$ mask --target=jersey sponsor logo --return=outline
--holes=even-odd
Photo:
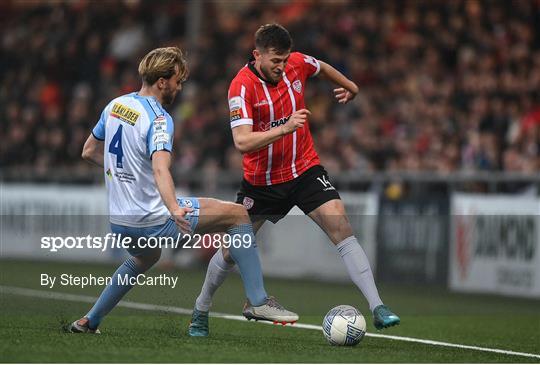
[[[155,133],[153,137],[153,142],[155,145],[160,144],[166,144],[170,143],[170,134],[165,132],[157,132],[159,133]]]
[[[302,84],[300,80],[295,80],[292,85],[294,90],[298,93],[301,93],[302,89]]]
[[[137,121],[141,114],[135,110],[128,107],[120,103],[116,102],[113,106],[110,115],[130,125],[135,125]]]
[[[284,124],[290,119],[291,115],[288,116],[275,121],[271,122],[271,126],[269,127],[274,128],[280,126]]]
[[[244,197],[243,200],[243,206],[248,210],[250,210],[254,205],[254,200],[252,198],[248,197]]]
[[[116,177],[119,182],[132,184],[136,182],[137,181],[134,175],[128,172],[121,171],[123,172],[114,172],[114,177]]]
[[[237,97],[230,98],[229,101],[229,107],[230,111],[241,109],[242,104],[242,100],[240,96],[235,96]]]
[[[159,132],[166,131],[167,129],[167,121],[165,116],[163,115],[161,115],[153,121],[154,132]]]
[[[322,177],[318,177],[317,179],[323,186],[323,191],[335,190],[330,181],[328,180],[326,175],[322,175]]]
[[[241,114],[241,110],[239,109],[235,110],[231,110],[230,113],[230,121],[232,122],[241,119],[242,115]]]

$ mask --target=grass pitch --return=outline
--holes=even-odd
[[[320,331],[214,318],[210,318],[211,334],[210,338],[189,338],[186,333],[190,317],[166,312],[115,308],[100,326],[101,336],[67,334],[62,329],[62,325],[77,319],[87,312],[91,304],[13,295],[2,291],[0,295],[0,362],[112,362],[116,363],[203,362],[238,362],[242,363],[297,362],[336,363],[378,362],[389,363],[411,362],[428,363],[446,362],[461,363],[525,362],[538,363],[540,359],[366,337],[358,346],[352,348],[328,346]],[[457,294],[434,288],[379,286],[383,299],[401,316],[402,325],[378,333],[540,354],[540,301],[490,296]],[[368,332],[377,333],[371,323],[371,316],[365,302],[354,286],[298,281],[266,279],[267,291],[278,298],[282,304],[300,313],[300,322],[320,325],[324,314],[336,304],[349,304],[355,306],[367,316]],[[103,265],[82,265],[0,260],[0,285],[51,291],[40,286],[40,274],[111,275],[115,267]],[[136,287],[124,299],[135,302],[191,308],[204,278],[204,271],[168,273],[180,277],[176,289],[165,287]],[[215,296],[213,310],[239,315],[244,299],[243,289],[238,275],[232,274]],[[52,291],[65,293],[98,296],[102,287],[81,288],[56,286]]]

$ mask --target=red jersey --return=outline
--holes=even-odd
[[[294,52],[290,55],[281,80],[275,85],[263,80],[254,67],[253,62],[249,63],[241,69],[232,81],[228,93],[231,129],[241,125],[253,125],[253,131],[266,131],[279,126],[287,122],[294,111],[305,108],[304,93],[307,78],[318,74],[321,66],[316,59],[298,52]],[[311,167],[321,163],[314,147],[308,120],[303,127],[290,134],[284,136],[267,146],[257,151],[244,154],[243,159],[244,178],[252,185],[272,185],[289,181],[297,177]]]

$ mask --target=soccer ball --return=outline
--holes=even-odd
[[[366,332],[366,323],[362,314],[354,307],[347,305],[341,305],[331,309],[324,318],[323,325],[323,332],[326,339],[331,345],[342,346],[356,346],[362,339]]]

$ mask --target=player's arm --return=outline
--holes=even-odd
[[[181,208],[176,199],[176,195],[173,178],[170,171],[171,163],[171,153],[166,150],[161,150],[153,152],[152,156],[152,165],[153,173],[157,188],[164,203],[171,215],[175,220],[176,224],[180,227],[183,232],[190,232],[191,230],[188,222],[183,218],[185,214],[194,210],[190,208]]]
[[[98,139],[92,134],[90,134],[83,147],[82,154],[82,158],[87,161],[100,167],[104,167],[104,142]]]
[[[164,150],[153,152],[152,159],[152,163],[153,175],[159,192],[164,203],[171,214],[179,208],[180,208],[176,199],[174,183],[170,170],[171,164],[171,152]]]
[[[290,119],[284,124],[277,128],[273,128],[267,131],[261,132],[254,132],[252,126],[248,124],[238,126],[233,128],[232,131],[235,147],[242,153],[248,153],[256,151],[274,142],[285,135],[292,133],[298,128],[302,128],[307,119],[307,116],[312,113],[306,109],[301,109],[292,114]]]
[[[253,131],[253,96],[251,92],[252,87],[247,87],[241,82],[237,81],[233,81],[229,89],[228,95],[228,99],[230,114],[230,121],[235,147],[242,153],[247,153],[254,152],[276,141],[282,137],[293,132],[304,125],[310,112],[306,109],[299,110],[292,114],[288,121],[284,124],[266,131]]]
[[[324,62],[319,60],[320,68],[319,75],[324,78],[341,87],[334,89],[334,93],[336,98],[338,102],[344,104],[351,100],[358,94],[359,90],[358,86],[354,82],[350,80],[332,66]]]
[[[83,159],[91,163],[103,168],[104,164],[104,151],[105,129],[105,121],[107,117],[107,106],[102,112],[100,117],[97,123],[93,129],[90,135],[87,139],[83,147],[82,156]]]

